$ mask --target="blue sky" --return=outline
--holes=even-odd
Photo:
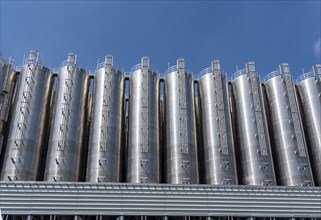
[[[106,54],[112,54],[118,67],[128,70],[134,65],[140,62],[141,56],[149,56],[151,66],[163,73],[168,65],[174,65],[179,57],[185,58],[187,68],[197,75],[203,68],[209,67],[212,60],[217,59],[221,61],[221,68],[231,76],[235,71],[237,65],[240,70],[246,62],[252,59],[256,64],[257,71],[263,76],[272,71],[282,62],[288,62],[295,78],[302,73],[302,68],[307,72],[315,63],[321,63],[320,50],[321,24],[321,1],[214,1],[59,1],[8,1],[0,0],[0,50],[5,57],[14,56],[16,65],[21,65],[24,54],[28,55],[29,49],[38,49],[46,66],[57,67],[65,60],[68,52],[72,51],[78,53],[78,61],[89,69],[95,69],[98,59],[102,60]]]

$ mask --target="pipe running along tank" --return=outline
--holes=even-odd
[[[47,135],[48,129],[47,131],[49,117],[50,97],[52,85],[52,75],[48,68],[42,66],[40,59],[39,52],[35,51],[30,51],[29,57],[25,60],[17,83],[17,87],[9,132],[4,160],[3,168],[0,180],[21,181],[34,181],[41,180],[43,169]]]
[[[15,71],[12,64],[12,59],[8,60],[3,57],[1,53],[0,54],[0,173],[3,160],[5,135],[6,135],[9,125],[9,112],[12,105],[12,101],[15,85],[16,72]]]
[[[222,185],[231,184],[235,185],[238,183],[237,178],[234,147],[233,136],[230,113],[231,112],[228,93],[228,86],[226,76],[221,73],[220,66],[220,62],[216,60],[212,62],[212,66],[203,70],[199,75],[199,85],[201,104],[201,117],[203,144],[202,155],[203,159],[202,164],[204,171],[204,184],[211,184]]]
[[[136,183],[158,183],[161,181],[160,160],[160,133],[159,110],[159,75],[149,69],[149,60],[147,57],[143,57],[140,64],[135,65],[131,70],[130,78],[129,99],[128,133],[127,160],[127,182]]]
[[[301,117],[298,107],[297,98],[294,85],[292,81],[292,77],[289,71],[288,64],[281,64],[278,70],[267,75],[264,79],[265,83],[268,102],[269,112],[273,134],[272,144],[273,148],[278,182],[280,185],[293,186],[313,186],[314,184],[309,159],[307,152],[307,148],[303,131]]]
[[[165,157],[166,169],[165,173],[166,183],[177,184],[199,184],[199,170],[197,145],[195,112],[194,95],[194,77],[185,71],[185,66],[184,59],[178,59],[177,64],[178,65],[168,68],[165,74],[165,106],[166,124],[165,122],[166,130],[166,152]]]
[[[318,186],[321,186],[321,65],[315,65],[310,72],[306,73],[302,75],[297,79],[297,83],[298,89],[303,111],[303,116],[305,123],[306,134],[308,146],[310,160],[314,177],[315,184]]]
[[[237,71],[232,77],[232,85],[234,108],[233,106],[236,137],[235,143],[237,147],[236,154],[239,155],[238,159],[240,166],[238,170],[240,183],[244,185],[276,185],[276,182],[272,157],[270,140],[268,133],[266,114],[263,98],[262,88],[259,77],[256,72],[254,62],[248,62],[244,69]]]
[[[56,93],[54,100],[54,109],[50,133],[45,172],[44,179],[46,181],[81,181],[84,163],[83,157],[84,155],[84,145],[87,103],[88,86],[89,78],[85,70],[78,67],[76,63],[76,54],[72,53],[68,53],[68,60],[63,62],[59,71],[57,80]]]
[[[113,68],[113,57],[109,55],[105,57],[105,62],[99,64],[95,73],[94,84],[93,105],[93,109],[88,150],[87,171],[86,180],[90,182],[120,182],[122,173],[122,152],[123,136],[124,111],[123,107],[124,99],[124,78],[123,73]]]

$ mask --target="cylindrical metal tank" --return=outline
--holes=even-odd
[[[185,66],[184,59],[178,59],[177,64],[178,65],[168,68],[165,74],[165,103],[166,131],[165,176],[165,182],[175,184],[199,184],[199,174],[198,155],[196,131],[195,106],[194,99],[194,77],[185,71]]]
[[[238,169],[239,179],[240,183],[244,185],[276,185],[276,182],[272,157],[270,141],[267,126],[267,122],[264,102],[263,101],[262,89],[259,77],[256,73],[254,62],[248,62],[245,67],[245,69],[237,71],[232,77],[232,85],[234,108],[233,106],[234,116],[234,124],[236,135],[235,141],[237,158],[240,165]]]
[[[84,167],[83,155],[85,132],[88,86],[88,75],[85,70],[78,67],[76,63],[76,55],[73,53],[69,53],[68,60],[64,61],[58,73],[56,93],[54,100],[54,110],[50,133],[45,171],[44,180],[47,181],[78,181],[82,178],[82,174]]]
[[[131,69],[129,95],[128,135],[127,158],[127,182],[138,183],[158,183],[161,181],[160,168],[160,134],[159,111],[159,75],[149,69],[149,60],[147,57],[143,57],[141,63],[136,65]]]
[[[47,142],[47,128],[49,116],[49,109],[52,84],[52,75],[48,68],[42,66],[40,60],[39,53],[36,51],[31,51],[29,57],[24,62],[17,85],[17,89],[12,115],[4,160],[3,168],[0,180],[21,181],[32,181],[41,180],[43,168],[43,160]]]
[[[312,186],[314,185],[309,158],[307,152],[307,148],[303,131],[301,118],[299,110],[295,89],[289,69],[288,64],[281,64],[278,70],[271,73],[264,78],[268,102],[269,112],[273,134],[272,143],[278,183],[281,185],[292,186]]]
[[[220,62],[216,60],[212,62],[212,67],[203,70],[199,75],[199,86],[201,106],[201,119],[203,143],[202,148],[202,166],[204,170],[204,184],[211,184],[222,185],[231,184],[235,185],[238,183],[236,169],[234,144],[233,139],[233,134],[230,114],[231,112],[228,96],[228,86],[226,76],[221,73],[220,66]]]
[[[297,79],[297,83],[298,89],[303,111],[303,116],[305,123],[307,143],[311,165],[314,176],[314,181],[317,186],[321,186],[321,77],[321,65],[315,65],[311,72],[304,74]]]
[[[105,56],[105,62],[99,64],[95,73],[94,83],[93,108],[88,149],[87,170],[86,181],[93,182],[120,182],[122,174],[122,154],[124,114],[123,115],[124,93],[124,78],[123,73],[113,68],[112,64],[113,62],[112,56]]]

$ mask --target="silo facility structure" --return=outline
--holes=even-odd
[[[161,154],[160,150],[160,124],[159,120],[160,116],[159,109],[159,75],[149,69],[149,60],[147,57],[143,57],[140,64],[135,65],[131,70],[130,77],[129,100],[128,131],[127,160],[127,177],[126,181],[132,183],[157,183],[161,182],[161,173],[160,158]]]
[[[222,74],[220,68],[220,62],[216,60],[212,62],[212,66],[203,70],[199,75],[199,86],[201,103],[202,119],[201,119],[203,143],[202,150],[202,164],[204,171],[204,183],[209,184],[216,184],[221,185],[230,184],[235,185],[238,183],[236,169],[233,135],[231,120],[231,112],[228,93],[228,83],[225,75]]]
[[[82,173],[84,168],[84,145],[87,103],[88,85],[88,75],[86,71],[77,66],[76,61],[76,54],[69,52],[67,60],[63,62],[59,71],[56,88],[56,94],[54,100],[54,111],[51,125],[44,179],[46,181],[79,181],[82,177]]]
[[[232,77],[232,85],[234,104],[234,118],[236,137],[235,141],[238,158],[240,165],[238,171],[240,183],[244,185],[276,185],[275,175],[272,157],[270,141],[267,126],[267,122],[264,102],[263,99],[262,88],[259,77],[256,73],[254,62],[248,62],[244,69],[237,71]]]
[[[314,176],[314,181],[317,186],[321,186],[321,65],[315,65],[310,72],[306,73],[302,75],[297,79],[297,83],[298,89],[303,111],[303,115],[306,132],[307,143],[311,165]]]
[[[49,108],[52,83],[52,75],[49,69],[41,65],[39,52],[35,51],[30,51],[29,57],[24,62],[17,84],[17,88],[15,96],[15,100],[11,115],[12,115],[4,159],[3,167],[0,180],[19,181],[32,181],[41,180],[44,163],[43,165],[47,141],[47,131],[49,115]]]
[[[2,155],[3,157],[4,150],[5,134],[7,133],[9,120],[9,112],[12,105],[12,99],[14,91],[15,85],[16,72],[15,71],[12,64],[12,59],[8,60],[3,57],[1,53],[0,54],[0,173],[1,171],[1,165],[3,160]]]
[[[139,64],[126,71],[116,69],[111,55],[106,56],[102,63],[98,63],[95,70],[85,70],[79,66],[75,52],[70,54],[60,67],[51,71],[42,65],[37,51],[31,51],[21,67],[16,67],[0,55],[0,147],[4,139],[0,162],[3,166],[0,171],[0,220],[159,220],[270,219],[321,219],[321,133],[321,65],[315,65],[310,72],[299,77],[295,86],[287,64],[280,65],[279,69],[266,77],[262,84],[253,62],[246,63],[245,68],[235,73],[230,81],[221,69],[220,61],[215,60],[196,76],[186,71],[184,59],[178,59],[175,66],[169,67],[164,74],[151,69],[148,57],[142,57]]]
[[[124,115],[124,111],[123,107],[124,103],[124,77],[122,72],[113,68],[113,57],[109,55],[105,57],[105,62],[99,64],[95,73],[93,100],[93,108],[88,149],[87,170],[86,181],[93,182],[120,182],[122,179],[122,168],[123,158],[122,154]]]
[[[166,167],[165,174],[165,182],[175,184],[199,184],[199,174],[198,155],[196,131],[195,106],[194,101],[194,79],[193,75],[186,72],[184,59],[177,59],[177,65],[169,68],[165,74],[165,116],[166,120],[165,125],[166,140],[165,167]]]
[[[295,88],[289,70],[288,64],[281,64],[277,70],[269,74],[265,77],[265,83],[272,130],[272,143],[274,154],[273,152],[276,168],[277,177],[279,185],[294,186],[313,186],[314,184],[304,135],[301,118],[299,110]]]

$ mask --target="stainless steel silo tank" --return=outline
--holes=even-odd
[[[185,71],[185,66],[184,59],[178,59],[176,66],[171,67],[165,72],[165,116],[166,120],[165,124],[166,128],[166,133],[165,174],[165,182],[175,184],[199,184],[199,174],[198,155],[196,129],[194,95],[194,77]]]
[[[231,112],[228,93],[228,83],[225,75],[221,73],[219,61],[212,61],[212,67],[205,69],[199,74],[199,84],[201,108],[202,142],[202,166],[204,170],[204,183],[209,184],[216,184],[221,185],[230,184],[234,185],[238,183],[237,176],[235,158],[235,153],[231,120]]]
[[[44,156],[47,141],[47,128],[48,124],[50,99],[52,84],[52,75],[48,68],[41,65],[39,54],[37,51],[31,51],[29,56],[24,62],[17,85],[16,95],[12,115],[6,148],[3,167],[0,180],[21,181],[32,181],[41,180],[43,168]]]
[[[315,65],[310,72],[302,75],[297,79],[297,83],[298,89],[303,111],[303,117],[305,122],[306,136],[307,141],[310,160],[314,177],[314,181],[317,186],[321,186],[321,65]]]
[[[95,73],[94,83],[93,106],[88,151],[87,168],[86,181],[93,182],[120,182],[122,175],[122,165],[124,161],[122,159],[122,154],[124,114],[123,108],[124,100],[124,78],[123,73],[113,68],[113,60],[112,56],[105,56],[105,62],[99,64]]]
[[[233,106],[234,116],[234,125],[236,134],[235,138],[236,153],[238,156],[237,160],[240,164],[238,172],[240,184],[247,185],[276,185],[276,181],[272,157],[270,140],[268,132],[266,115],[264,102],[263,101],[262,89],[259,77],[256,72],[254,62],[248,62],[244,69],[237,71],[232,77],[232,85],[234,108]]]
[[[271,73],[265,77],[265,84],[272,130],[272,143],[278,183],[281,185],[292,186],[313,186],[314,184],[303,130],[300,112],[299,113],[297,98],[294,85],[292,81],[292,77],[289,71],[288,64],[281,64],[278,70]]]
[[[159,75],[149,69],[149,60],[147,57],[143,57],[140,64],[135,65],[131,70],[130,78],[129,99],[128,133],[127,160],[127,182],[138,183],[158,183],[161,181],[160,164],[160,133],[159,110]]]
[[[54,100],[54,109],[50,133],[46,162],[44,180],[47,181],[79,181],[82,177],[82,173],[85,168],[83,158],[85,131],[88,87],[88,75],[86,71],[77,66],[76,61],[76,55],[73,53],[68,53],[68,60],[64,61],[58,73],[56,93]]]

